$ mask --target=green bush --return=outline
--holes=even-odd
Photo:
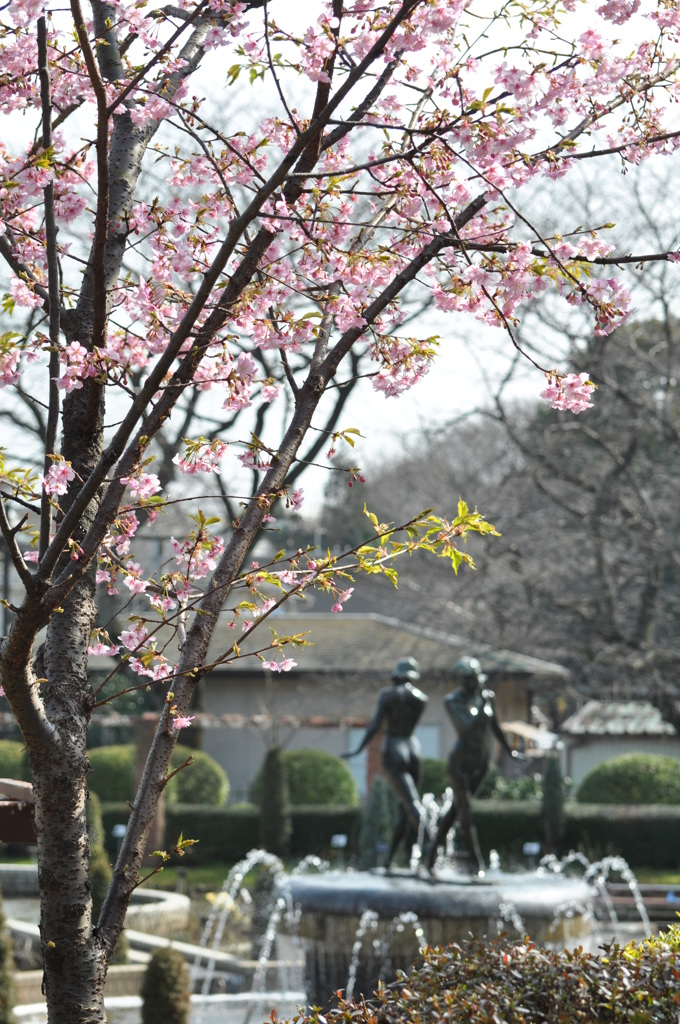
[[[30,781],[31,777],[27,754],[24,743],[11,740],[0,740],[0,778],[16,779],[22,781]]]
[[[95,793],[102,803],[133,800],[135,781],[135,747],[131,744],[100,747],[87,751],[92,771],[88,774],[88,787],[91,793]]]
[[[214,759],[204,752],[178,744],[171,758],[171,767],[176,768],[191,755],[193,763],[173,778],[167,787],[167,796],[169,800],[185,804],[199,804],[220,807],[226,803],[229,791],[228,779],[223,769]]]
[[[193,803],[220,806],[225,803],[228,795],[228,780],[223,770],[215,760],[205,753],[178,744],[172,756],[171,767],[176,768],[191,755],[194,759],[194,763],[171,780],[166,791],[166,798],[169,803],[174,802]],[[134,797],[136,777],[136,754],[134,744],[100,747],[90,750],[88,754],[92,770],[88,777],[88,787],[104,802],[131,801]]]
[[[680,760],[671,757],[651,754],[631,753],[611,759],[600,764],[583,779],[576,793],[576,800],[581,803],[622,804],[670,804],[677,805],[680,801]]]
[[[611,945],[603,957],[577,949],[573,951],[549,951],[526,941],[471,939],[448,947],[428,949],[408,977],[399,971],[397,984],[381,988],[375,1003],[344,1004],[326,1014],[327,1024],[338,1024],[349,1019],[356,1024],[427,1024],[444,1019],[450,1024],[562,1024],[580,1021],[586,1024],[669,1024],[677,1019],[678,1007],[677,979],[680,974],[680,929],[676,926],[655,940],[626,946]],[[300,1024],[314,1024],[318,1015],[298,1017]]]
[[[350,770],[343,760],[324,751],[305,749],[284,752],[283,759],[287,774],[291,806],[310,805],[338,805],[347,806],[358,805],[359,799],[356,784]],[[262,794],[262,767],[251,785],[251,798],[254,804],[260,805]]]
[[[189,1017],[190,1001],[189,974],[181,954],[173,948],[162,948],[153,952],[144,976],[141,989],[142,1005],[142,1024],[187,1024]]]

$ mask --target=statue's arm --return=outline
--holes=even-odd
[[[524,754],[511,748],[505,735],[497,719],[494,711],[491,721],[491,726],[494,733],[504,750],[514,759],[525,763],[529,758]]]
[[[385,704],[384,695],[381,694],[373,717],[368,724],[365,732],[358,746],[353,750],[345,752],[340,756],[346,759],[358,755],[367,745],[380,729],[385,712]]]
[[[510,756],[514,757],[518,754],[510,746],[506,737],[494,712],[494,713],[491,719],[491,726],[494,733],[502,747]]]

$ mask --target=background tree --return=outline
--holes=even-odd
[[[378,474],[369,474],[365,498],[385,519],[405,514],[436,463],[438,471],[430,492],[439,507],[449,505],[461,493],[487,511],[503,536],[490,557],[478,550],[478,572],[454,598],[448,577],[414,557],[402,572],[398,598],[409,615],[426,624],[434,613],[447,628],[491,643],[558,660],[571,669],[578,693],[605,699],[651,697],[671,721],[680,721],[677,711],[677,647],[678,556],[674,484],[679,468],[677,389],[679,348],[677,312],[669,262],[636,273],[636,318],[606,338],[596,336],[578,314],[565,315],[548,297],[531,308],[519,331],[520,342],[536,359],[545,356],[545,335],[560,339],[571,367],[586,366],[599,389],[594,407],[582,416],[567,419],[543,407],[535,409],[510,397],[514,373],[500,383],[489,380],[490,407],[412,444],[402,460]],[[668,178],[653,166],[637,184],[624,220],[623,249],[626,236],[644,240],[651,247],[677,244],[677,227],[668,211]],[[588,179],[561,199],[584,217],[602,215],[603,198]],[[571,703],[545,694],[545,702],[557,723]],[[612,180],[612,203],[620,186]]]
[[[167,8],[90,0],[91,22],[76,0],[65,11],[32,0],[3,9],[0,25],[3,111],[24,111],[26,135],[12,129],[2,150],[0,255],[6,267],[5,328],[0,338],[0,380],[46,408],[39,479],[20,446],[3,458],[0,529],[18,580],[8,634],[0,643],[0,680],[28,750],[34,789],[46,996],[50,1022],[104,1022],[103,985],[138,873],[157,803],[172,774],[171,757],[197,684],[210,669],[208,648],[220,614],[234,627],[234,644],[218,656],[223,663],[240,656],[239,638],[265,623],[276,602],[315,585],[342,607],[355,572],[385,573],[399,554],[423,548],[441,554],[458,569],[467,532],[489,533],[489,525],[461,503],[455,516],[420,516],[399,536],[373,518],[363,547],[344,559],[284,550],[267,566],[247,564],[252,547],[279,507],[298,508],[303,498],[294,478],[312,449],[344,445],[346,425],[328,434],[327,402],[370,362],[372,388],[392,398],[420,380],[436,353],[437,339],[402,330],[411,310],[431,298],[442,312],[471,314],[517,341],[514,330],[521,302],[553,286],[568,303],[588,307],[602,336],[624,320],[630,301],[619,280],[593,268],[621,262],[589,223],[582,232],[568,217],[552,237],[542,235],[519,209],[523,189],[540,179],[555,180],[579,161],[614,157],[632,165],[652,153],[672,152],[677,132],[666,119],[679,65],[674,53],[680,14],[648,2],[636,14],[621,0],[600,6],[603,33],[631,21],[635,43],[611,43],[552,0],[509,0],[497,14],[482,2],[391,0],[379,5],[339,0],[304,8],[308,24],[287,4],[274,19],[265,0],[188,0]],[[87,662],[91,653],[118,655],[140,680],[164,693],[157,728],[99,920],[93,921],[87,823],[87,724],[101,697],[92,687]],[[207,474],[200,490],[209,502],[218,468],[234,514],[224,525],[195,503],[169,546],[141,564],[137,534],[171,504],[150,461],[168,436],[174,446],[196,392],[211,394],[222,424],[251,402],[255,427],[235,421],[229,436],[188,436],[175,456],[185,475]],[[276,100],[276,115],[259,120],[251,96],[222,128],[208,122],[199,96],[207,85],[216,101],[249,94],[264,78]],[[128,627],[111,638],[105,607],[98,619],[97,586],[103,597],[125,587],[134,599]],[[296,638],[270,634],[257,654],[271,673],[290,669]],[[591,385],[552,373],[552,401],[579,408]],[[278,423],[257,434],[261,405],[279,402]],[[11,317],[20,308],[38,311],[27,335]],[[667,252],[635,253],[638,264],[666,259]]]

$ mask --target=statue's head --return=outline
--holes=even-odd
[[[464,685],[472,685],[477,684],[481,685],[488,679],[487,675],[483,672],[481,664],[477,658],[467,656],[463,656],[455,663],[453,671],[455,675],[461,678]]]
[[[394,682],[402,682],[406,681],[411,682],[417,681],[420,677],[420,671],[417,661],[412,657],[398,659],[393,669],[391,677]]]

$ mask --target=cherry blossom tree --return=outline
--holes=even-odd
[[[482,0],[334,0],[304,5],[304,14],[267,0],[180,0],[176,6],[71,0],[67,9],[37,0],[16,0],[3,8],[0,95],[10,124],[2,148],[2,256],[6,269],[5,326],[0,342],[0,382],[46,412],[40,475],[24,462],[21,443],[3,455],[0,528],[23,593],[0,651],[0,680],[27,745],[34,785],[45,983],[50,1022],[103,1022],[102,988],[140,867],[156,804],[170,776],[170,758],[196,685],[209,670],[208,648],[219,615],[234,628],[234,642],[221,661],[238,658],[240,637],[260,628],[275,606],[314,585],[329,592],[340,615],[359,572],[395,574],[394,559],[417,548],[445,556],[456,570],[468,557],[461,544],[466,534],[493,529],[462,501],[449,520],[423,514],[397,532],[369,516],[366,543],[344,558],[280,551],[270,566],[247,564],[253,544],[281,506],[299,506],[304,496],[294,480],[311,447],[320,457],[354,441],[351,425],[327,425],[328,398],[359,374],[382,402],[417,384],[433,365],[440,340],[403,330],[410,311],[424,300],[499,327],[499,344],[519,345],[515,331],[521,304],[546,289],[592,310],[596,332],[606,334],[625,319],[629,303],[618,265],[678,258],[676,253],[614,253],[594,225],[562,224],[560,233],[544,238],[522,213],[522,193],[536,181],[561,178],[579,161],[613,157],[630,168],[651,154],[673,154],[680,135],[672,119],[677,90],[679,13],[666,1],[612,0],[584,5],[577,0],[507,0],[495,12]],[[90,653],[120,656],[145,685],[164,687],[165,700],[110,888],[97,923],[92,918],[88,865],[86,729],[99,698],[87,676]],[[135,535],[172,504],[152,463],[166,436],[176,437],[187,404],[200,399],[205,410],[252,410],[251,426],[239,415],[227,436],[185,436],[176,454],[178,467],[207,496],[218,471],[238,516],[220,525],[194,503],[187,535],[176,538],[159,570],[134,559]],[[585,369],[570,377],[549,365],[537,368],[550,402],[577,413],[593,399]],[[103,602],[123,586],[139,604],[121,636],[108,636],[97,616],[97,587]],[[296,639],[271,633],[257,655],[277,672],[292,667]],[[276,402],[281,429],[259,435],[259,410]],[[31,331],[18,330],[20,310],[31,310]],[[585,29],[578,13],[587,8],[600,27]],[[177,657],[164,639],[169,630],[180,641]]]

